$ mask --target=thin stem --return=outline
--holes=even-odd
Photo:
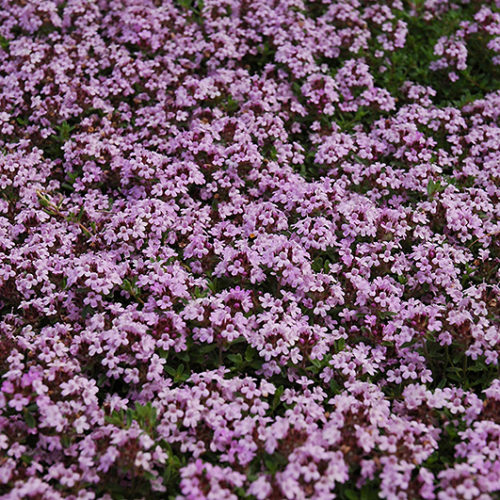
[[[43,202],[42,205],[45,204],[44,210],[50,215],[56,215],[62,218],[68,222],[74,222],[76,221],[72,221],[60,211],[58,206],[54,205],[44,193],[40,191],[37,191],[37,195],[39,199]],[[80,229],[90,237],[93,235],[91,231],[82,224],[80,222],[76,222],[76,223]]]

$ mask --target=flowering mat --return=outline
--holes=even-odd
[[[0,499],[243,499],[250,500],[497,499],[500,488],[500,268],[500,1],[117,0],[0,0]]]

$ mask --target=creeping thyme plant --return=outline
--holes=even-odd
[[[484,500],[497,498],[500,487],[500,1],[471,0],[0,0],[0,499],[9,499],[364,500]]]

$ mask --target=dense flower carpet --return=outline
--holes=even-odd
[[[498,498],[500,487],[500,2],[469,0],[0,0],[0,499],[357,500],[485,500]]]

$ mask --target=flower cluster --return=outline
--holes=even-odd
[[[212,499],[493,499],[500,489],[500,202],[500,6],[498,2],[428,1],[181,0],[0,0],[0,496],[6,499],[136,499],[143,498]]]

